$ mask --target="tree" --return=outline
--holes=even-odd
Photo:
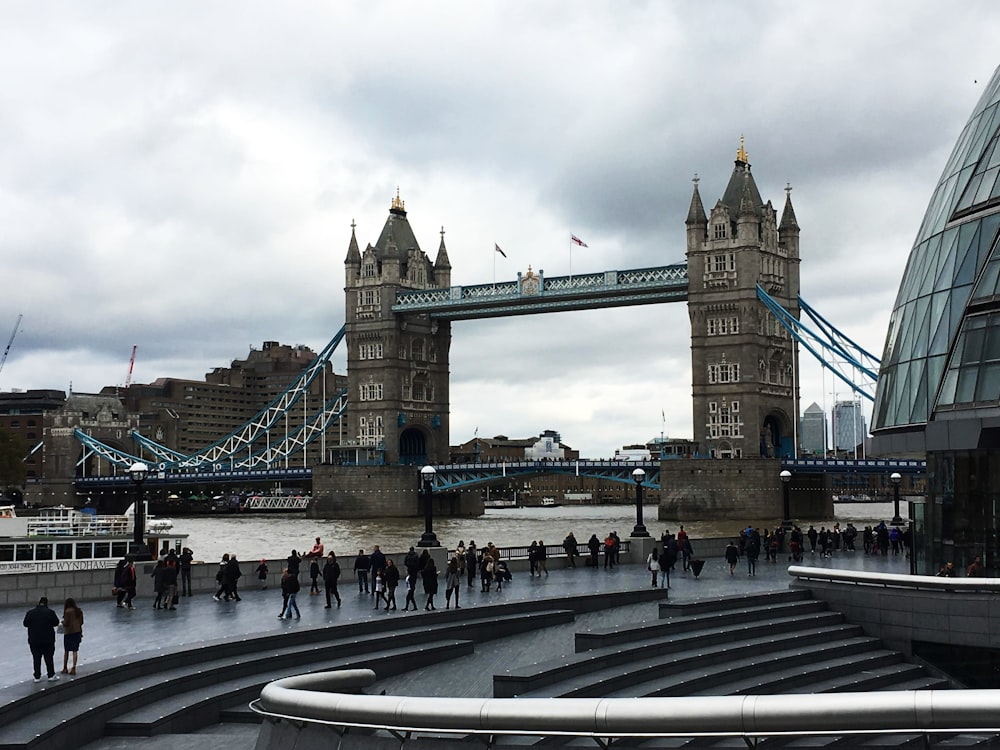
[[[0,425],[0,488],[5,494],[8,489],[23,487],[27,474],[27,468],[25,461],[29,448],[27,442],[19,435]]]

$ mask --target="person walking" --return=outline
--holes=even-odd
[[[266,559],[261,559],[259,565],[255,568],[260,585],[260,589],[263,590],[267,588],[267,579],[269,570]]]
[[[236,601],[242,601],[238,593],[238,586],[242,573],[236,554],[231,553],[228,567],[228,576],[230,598]]]
[[[188,547],[184,547],[181,554],[178,558],[180,567],[181,595],[190,597],[192,595],[191,578],[191,574],[193,558],[192,550]]]
[[[331,594],[335,599],[339,608],[341,605],[341,599],[338,589],[338,583],[341,572],[340,566],[336,559],[335,553],[332,551],[328,554],[327,561],[322,572],[324,582],[326,599],[325,608],[331,608]]]
[[[113,593],[116,597],[116,603],[118,608],[124,608],[124,601],[126,594],[126,590],[122,584],[122,578],[123,570],[127,564],[127,560],[124,556],[117,564],[115,570],[113,584]]]
[[[651,584],[653,588],[657,587],[660,569],[659,554],[658,548],[654,547],[649,554],[647,558],[647,570],[651,572],[652,583]]]
[[[739,556],[737,547],[734,541],[730,540],[730,541],[725,550],[725,559],[729,566],[729,571],[732,576],[734,573],[735,567],[738,562]]]
[[[312,558],[310,565],[310,580],[311,578],[310,596],[316,595],[320,595],[319,578],[321,574],[321,570],[318,559]]]
[[[153,588],[155,595],[153,606],[154,609],[160,609],[164,594],[164,580],[165,566],[163,560],[158,560],[155,565],[151,575],[153,582]]]
[[[433,602],[433,599],[438,590],[438,574],[435,563],[432,557],[428,560],[424,569],[421,573],[423,581],[423,585],[424,591],[427,596],[425,610],[432,610],[436,609]]]
[[[578,544],[572,531],[570,531],[564,539],[562,546],[566,554],[568,567],[572,568],[576,568],[575,558],[578,553]]]
[[[414,612],[418,609],[415,600],[415,591],[418,574],[417,568],[414,568],[407,571],[405,582],[406,592],[404,607],[404,611],[408,611],[412,602]]]
[[[748,566],[748,576],[756,576],[756,568],[760,553],[760,548],[761,542],[759,533],[755,531],[749,536],[744,550]]]
[[[384,593],[384,577],[381,569],[374,571],[373,577],[372,590],[374,598],[374,605],[373,609],[380,609],[383,601],[388,603]]]
[[[591,538],[588,541],[587,546],[590,553],[590,566],[596,569],[598,566],[599,555],[601,547],[601,543],[596,534],[592,534]]]
[[[283,594],[286,598],[283,612],[277,619],[292,619],[292,610],[294,610],[296,619],[300,619],[301,615],[296,602],[296,596],[300,589],[300,586],[297,575],[294,575],[286,568],[283,573],[281,584]]]
[[[300,571],[301,558],[295,549],[292,549],[290,556],[286,559],[287,567],[287,572],[294,577],[298,578]]]
[[[137,576],[133,560],[131,556],[126,556],[125,561],[126,563],[121,572],[120,579],[120,586],[125,593],[124,600],[124,607],[130,610],[136,609],[132,603],[136,595]]]
[[[354,562],[353,569],[356,575],[358,583],[359,593],[369,593],[369,572],[371,569],[371,559],[365,554],[363,549],[359,549],[359,552]]]
[[[161,584],[164,592],[163,609],[176,610],[177,596],[177,581],[179,570],[176,564],[174,565],[169,564],[169,556],[168,563],[165,563],[162,570]]]
[[[547,562],[547,553],[544,541],[540,540],[539,539],[536,551],[536,571],[540,577],[543,571],[545,576],[548,577]]]
[[[468,587],[472,588],[475,577],[478,571],[478,567],[477,550],[474,541],[470,541],[470,544],[465,553],[465,567]]]
[[[61,624],[63,628],[64,662],[62,670],[62,674],[76,675],[79,648],[81,644],[84,619],[83,611],[78,606],[73,598],[67,598],[64,603],[64,610]],[[72,666],[69,665],[69,656],[72,652]]]
[[[386,593],[385,597],[386,605],[386,611],[396,610],[397,606],[395,597],[395,593],[399,583],[400,577],[400,570],[395,564],[392,558],[387,558],[385,577],[385,585]]]
[[[453,592],[455,597],[455,609],[460,608],[459,603],[459,588],[461,580],[461,576],[457,558],[453,557],[449,563],[446,573],[446,609],[450,609],[450,602]]]
[[[48,606],[48,598],[43,596],[39,601],[38,605],[26,613],[23,620],[23,625],[27,630],[28,643],[33,659],[33,676],[36,683],[41,680],[41,665],[43,658],[47,669],[47,681],[55,681],[59,679],[54,668],[55,629],[59,624],[59,617]]]

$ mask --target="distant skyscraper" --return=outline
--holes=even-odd
[[[834,406],[833,421],[834,449],[838,451],[848,451],[852,452],[859,446],[863,445],[867,434],[867,427],[861,404],[855,401],[840,401]]]
[[[824,455],[826,445],[827,423],[826,414],[819,405],[813,402],[803,413],[800,423],[800,446],[802,453],[817,456]]]

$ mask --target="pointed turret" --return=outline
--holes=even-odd
[[[448,256],[444,239],[445,231],[443,225],[440,232],[441,238],[436,259],[434,265],[434,273],[435,285],[439,287],[446,287],[450,286],[450,281],[451,265]]]
[[[360,267],[361,261],[361,257],[358,243],[356,237],[356,224],[353,219],[351,225],[352,232],[347,255],[345,261],[345,265],[352,265]]]
[[[792,187],[786,183],[786,200],[780,224],[778,229],[779,245],[784,247],[790,258],[799,258],[799,245],[800,231],[790,197]]]
[[[740,145],[734,165],[734,169],[722,199],[723,203],[729,208],[731,216],[737,216],[740,211],[745,192],[749,191],[749,197],[755,210],[759,210],[763,203],[761,196],[753,178],[747,152],[745,151],[743,135],[741,136]]]
[[[688,215],[685,224],[690,227],[693,226],[703,226],[707,225],[707,217],[698,188],[699,178],[696,172],[693,181],[693,191]]]

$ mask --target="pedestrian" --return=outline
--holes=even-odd
[[[685,572],[691,569],[691,561],[693,558],[693,546],[689,536],[685,535],[682,545],[681,550],[683,565],[683,569]]]
[[[181,591],[182,595],[190,597],[192,595],[191,578],[191,574],[193,558],[193,554],[191,549],[187,547],[183,547],[181,555],[178,557],[180,568]]]
[[[427,596],[425,610],[434,610],[435,608],[433,601],[434,596],[437,592],[438,588],[438,573],[432,556],[421,573],[423,582],[424,591]]]
[[[543,571],[546,577],[549,575],[547,569],[547,553],[544,541],[539,540],[537,545],[536,554],[536,570],[540,576]]]
[[[406,596],[404,606],[404,611],[408,611],[411,603],[413,606],[414,612],[418,608],[415,601],[415,591],[418,573],[416,569],[408,570],[405,580]]]
[[[455,597],[455,609],[460,608],[459,603],[459,589],[461,578],[457,557],[453,557],[448,565],[446,573],[446,609],[450,609],[450,602],[453,592]]]
[[[578,553],[578,544],[572,531],[570,531],[565,538],[562,545],[567,557],[568,567],[574,568],[576,567],[575,558]]]
[[[301,615],[296,602],[296,596],[300,589],[298,578],[291,571],[286,568],[283,572],[281,584],[283,596],[285,600],[283,612],[278,617],[278,619],[292,619],[292,610],[294,610],[296,619],[300,619]]]
[[[748,576],[756,576],[756,568],[761,548],[761,540],[758,532],[755,529],[748,538],[745,547],[745,552],[748,568]]]
[[[73,598],[67,598],[64,603],[64,610],[61,624],[63,628],[64,662],[62,674],[76,675],[79,648],[81,644],[84,619],[83,611],[78,606]],[[69,656],[72,652],[72,667],[69,666]]]
[[[116,597],[117,608],[124,608],[124,601],[126,594],[126,590],[122,583],[123,570],[127,564],[127,560],[124,556],[117,564],[115,569],[113,585],[113,593]]]
[[[465,547],[464,540],[460,540],[455,553],[455,558],[458,560],[459,570],[460,577],[464,577],[466,568]]]
[[[485,553],[481,554],[478,565],[481,582],[481,592],[489,592],[493,576],[494,564],[492,555]]]
[[[164,582],[165,566],[163,560],[158,560],[155,565],[151,575],[153,579],[153,588],[155,595],[153,606],[154,609],[160,609],[164,594]]]
[[[606,569],[614,567],[614,551],[615,539],[610,533],[605,539],[604,544],[604,551],[605,555],[604,560],[604,568]]]
[[[806,534],[809,540],[811,554],[815,554],[818,536],[818,533],[812,524],[810,526]],[[866,553],[868,551],[866,547]]]
[[[588,541],[587,545],[590,555],[590,566],[596,569],[598,566],[598,560],[601,547],[601,543],[596,534],[592,534],[591,538]]]
[[[179,571],[177,565],[164,564],[162,571],[162,575],[161,584],[164,592],[163,609],[176,610],[177,598],[177,581]]]
[[[133,560],[131,556],[125,556],[126,563],[122,570],[120,579],[122,588],[125,592],[124,601],[124,607],[130,610],[136,609],[132,603],[136,595],[137,578]]]
[[[38,683],[41,679],[41,665],[43,658],[47,669],[47,677],[50,682],[60,679],[54,668],[55,629],[59,624],[59,617],[48,606],[48,598],[43,596],[39,601],[38,605],[26,613],[23,620],[23,625],[27,630],[29,648],[32,654],[34,682]]]
[[[320,595],[319,583],[318,582],[321,572],[319,562],[316,558],[312,558],[310,565],[310,577],[311,581],[310,596],[315,595]]]
[[[322,572],[325,587],[326,603],[325,608],[331,608],[331,594],[335,599],[339,608],[341,605],[341,599],[338,589],[338,583],[341,572],[340,566],[336,559],[335,553],[332,550],[327,557],[327,561]]]
[[[967,577],[985,577],[985,571],[980,556],[976,556],[971,564],[967,567],[966,572]]]
[[[382,570],[380,569],[374,572],[372,591],[375,600],[373,609],[380,609],[382,602],[385,601],[388,607],[388,602],[384,592],[384,580]]]
[[[229,580],[229,553],[224,553],[220,561],[216,576],[216,580],[218,584],[218,589],[213,598],[216,602],[223,599],[227,600],[230,598],[229,591],[230,587]]]
[[[652,583],[651,584],[653,588],[657,587],[658,577],[660,571],[659,554],[658,548],[654,547],[649,554],[647,558],[647,570],[651,572]]]
[[[299,575],[300,571],[301,558],[295,549],[292,549],[290,554],[286,560],[287,568],[288,573],[297,579]]]
[[[536,540],[532,540],[528,548],[529,574],[533,578],[536,572],[538,556],[537,544]]]
[[[261,559],[259,565],[255,568],[260,585],[260,589],[263,590],[267,588],[268,567],[266,559]]]
[[[733,540],[730,541],[725,550],[725,559],[729,566],[729,571],[732,576],[734,573],[735,567],[738,561],[739,557],[737,546]]]
[[[954,578],[958,576],[958,573],[954,566],[953,562],[949,562],[945,565],[941,567],[936,575],[938,577],[950,577]]]
[[[388,558],[386,564],[385,583],[386,597],[385,595],[386,605],[386,611],[395,610],[397,609],[395,594],[400,578],[400,573],[399,569],[391,558]]]
[[[478,565],[477,552],[474,541],[470,541],[470,544],[465,553],[465,567],[468,587],[472,588],[474,579],[478,570]]]
[[[371,562],[369,557],[365,554],[363,549],[359,549],[359,553],[355,559],[353,569],[357,577],[359,593],[369,593],[369,572],[371,568]]]
[[[242,572],[235,553],[231,553],[228,568],[228,572],[229,590],[230,598],[236,601],[242,601],[238,593],[238,585]]]
[[[370,554],[371,572],[373,576],[377,572],[382,572],[383,576],[386,565],[386,557],[380,550],[379,545],[374,545],[372,553]],[[424,551],[426,554],[426,549]]]

